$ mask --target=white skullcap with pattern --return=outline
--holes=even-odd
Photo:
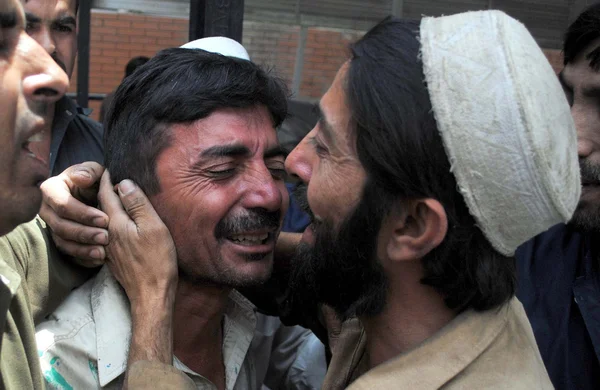
[[[512,256],[519,245],[556,224],[568,221],[574,212],[580,196],[580,181],[575,129],[568,104],[555,73],[528,30],[519,22],[499,11],[481,11],[436,18],[423,18],[420,29],[421,53],[425,77],[436,121],[459,188],[471,213],[493,247],[504,255]]]

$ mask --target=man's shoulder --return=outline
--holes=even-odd
[[[96,133],[102,135],[103,133],[103,125],[99,122],[91,118],[83,112],[78,112],[72,124],[84,130]]]
[[[36,327],[36,341],[42,371],[54,373],[50,375],[46,375],[46,379],[50,385],[68,385],[72,388],[99,388],[98,380],[97,357],[96,328],[93,316],[91,300],[94,278],[71,293],[66,299],[46,320]],[[58,383],[53,383],[57,378],[61,379]]]
[[[581,248],[584,243],[586,235],[564,224],[559,224],[542,233],[521,245],[517,250],[515,254],[518,266],[528,266],[529,263],[542,264],[548,263],[555,264],[558,262],[570,262],[578,258],[582,253]]]
[[[46,224],[39,218],[35,218],[34,220],[20,225],[6,235],[0,237],[0,259],[9,266],[19,273],[24,279],[27,272],[30,259],[38,258],[46,252],[47,242],[47,237],[45,234]]]
[[[504,325],[501,330],[486,349],[461,373],[453,380],[449,384],[448,388],[504,388],[509,384],[511,388],[520,389],[552,389],[553,387],[542,359],[531,327],[522,304],[514,297],[503,309],[505,320]]]

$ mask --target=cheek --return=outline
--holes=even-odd
[[[326,163],[321,163],[313,173],[308,188],[308,196],[309,204],[316,216],[323,217],[327,217],[336,219],[347,214],[347,212],[357,200],[356,189],[363,187],[354,185],[353,174],[343,167],[337,166],[333,169]]]
[[[62,57],[62,60],[68,63],[69,62],[75,59],[77,49],[77,45],[76,38],[66,35],[59,35],[55,40],[56,45],[56,49],[60,57]]]

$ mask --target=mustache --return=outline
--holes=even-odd
[[[215,229],[215,238],[224,238],[250,231],[264,229],[280,229],[281,211],[270,212],[264,209],[253,209],[248,211],[244,214],[225,218],[218,223]]]
[[[581,182],[584,184],[591,183],[600,183],[600,165],[594,164],[586,160],[579,159],[579,162],[581,178]]]
[[[308,201],[307,192],[307,185],[304,183],[299,183],[294,189],[292,194],[296,200],[299,206],[305,213],[309,215],[311,221],[315,221],[314,215],[311,209]]]

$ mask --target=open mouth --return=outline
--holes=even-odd
[[[32,158],[37,160],[47,166],[47,160],[40,155],[39,150],[38,144],[44,141],[44,131],[36,132],[36,133],[30,137],[24,142],[21,145],[22,150],[26,153],[26,155]]]
[[[264,245],[272,241],[273,237],[273,232],[264,232],[262,233],[246,233],[233,235],[226,238],[237,245],[250,246]]]

